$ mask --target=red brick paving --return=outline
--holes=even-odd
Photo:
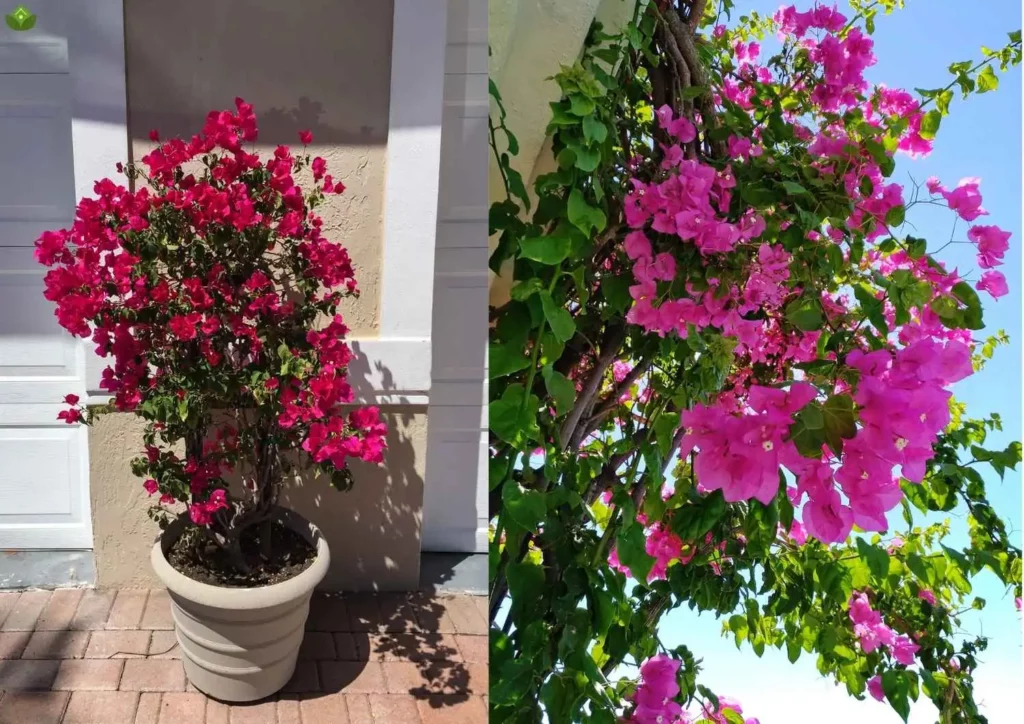
[[[49,600],[51,593],[46,591],[26,591],[13,604],[0,628],[4,631],[30,631],[35,630],[35,625],[39,617]]]
[[[106,591],[71,590],[0,593],[0,724],[308,724],[452,724],[486,722],[487,669],[486,605],[469,597],[433,597],[425,594],[315,595],[296,674],[281,693],[256,704],[230,705],[206,698],[187,682],[172,628],[169,600],[165,592],[138,590]]]
[[[77,691],[72,693],[62,724],[105,724],[109,722],[133,722],[139,703],[139,695],[131,692],[106,692]]]

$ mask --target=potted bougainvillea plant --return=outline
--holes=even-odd
[[[236,98],[236,111],[211,112],[198,136],[162,142],[137,165],[117,166],[135,188],[105,179],[95,185],[96,197],[80,201],[72,228],[47,232],[37,241],[37,261],[52,268],[45,277],[45,297],[55,303],[59,323],[75,336],[91,339],[99,355],[113,358],[99,385],[113,397],[105,408],[85,407],[71,394],[60,417],[70,423],[92,423],[102,411],[131,412],[145,420],[144,447],[131,466],[155,504],[150,514],[164,530],[152,553],[153,568],[168,588],[186,672],[194,685],[211,696],[228,701],[256,700],[280,690],[293,673],[314,587],[323,579],[329,564],[328,545],[315,526],[277,503],[282,486],[296,471],[309,469],[341,491],[352,486],[348,458],[382,462],[386,429],[376,408],[355,406],[346,368],[352,356],[344,340],[347,329],[337,310],[343,297],[358,293],[350,257],[342,246],[324,237],[316,207],[345,188],[326,173],[326,161],[304,153],[313,136],[301,132],[302,155],[280,145],[266,161],[244,147],[258,138],[253,106]],[[296,176],[304,172],[313,180],[306,190],[296,184]]]

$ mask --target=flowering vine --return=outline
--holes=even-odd
[[[1021,461],[1020,444],[989,451],[984,439],[1001,425],[999,418],[969,419],[951,387],[982,368],[1006,335],[983,339],[982,294],[997,300],[1008,291],[999,269],[1012,238],[997,222],[1005,210],[984,208],[979,179],[928,179],[923,186],[893,181],[898,157],[909,161],[929,154],[958,89],[964,97],[997,89],[998,71],[1021,62],[1020,33],[978,62],[953,63],[948,87],[912,92],[869,82],[875,21],[903,2],[852,2],[852,15],[823,4],[730,20],[731,1],[642,1],[621,33],[594,26],[581,60],[554,77],[562,93],[549,121],[554,170],[535,179],[531,195],[510,159],[518,152],[498,88],[492,88],[491,142],[506,194],[491,207],[492,270],[512,275],[509,298],[491,311],[492,671],[491,714],[505,721],[615,722],[744,722],[741,707],[699,685],[700,662],[685,645],[668,650],[657,633],[660,617],[682,604],[723,617],[725,633],[760,655],[768,645],[785,650],[791,662],[807,653],[853,696],[883,698],[905,719],[922,690],[949,722],[983,722],[971,690],[983,637],[954,645],[954,632],[971,591],[970,578],[986,567],[1019,596],[1022,557],[987,498],[978,463],[1001,475]],[[920,205],[943,206],[976,250],[978,272],[947,268],[938,245],[908,233],[908,216]],[[960,550],[948,545],[949,523],[921,524],[913,515],[960,507],[969,523],[971,545]],[[906,529],[885,541],[901,512]]]

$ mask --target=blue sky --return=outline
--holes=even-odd
[[[1022,284],[1021,235],[1021,71],[1019,67],[1001,75],[998,91],[953,102],[950,116],[944,119],[932,155],[916,162],[902,157],[892,180],[911,188],[909,174],[920,183],[933,174],[950,188],[966,175],[980,177],[984,206],[991,214],[978,222],[997,225],[1013,234],[1003,270],[1010,286],[1010,294],[996,301],[982,293],[987,331],[978,332],[980,340],[1002,328],[1011,335],[1011,345],[999,349],[984,371],[958,384],[954,391],[974,418],[996,411],[1003,417],[1004,431],[990,436],[987,447],[1001,447],[1021,437],[1021,288]],[[661,625],[662,640],[670,647],[686,643],[703,662],[702,682],[718,693],[739,698],[747,716],[757,716],[762,724],[862,723],[867,716],[878,724],[895,724],[902,720],[886,705],[870,699],[860,703],[819,675],[810,656],[790,665],[783,651],[767,650],[759,660],[747,646],[740,652],[730,640],[722,638],[720,621],[683,610],[670,613]],[[908,0],[906,9],[878,19],[874,40],[878,63],[868,73],[869,80],[907,89],[944,87],[951,78],[946,69],[951,62],[980,58],[980,46],[999,48],[1007,42],[1007,32],[1021,27],[1021,4],[1012,0],[966,3],[956,0]],[[990,644],[977,675],[976,695],[991,724],[1019,721],[1022,668],[1021,620],[996,578],[987,573],[977,579],[974,593],[988,600],[986,610],[963,618],[966,631],[990,635]],[[1008,472],[1004,481],[985,471],[989,495],[1021,545],[1021,471]],[[954,218],[949,210],[917,206],[907,218],[918,230],[909,232],[928,239],[930,250],[949,240]],[[971,245],[952,245],[940,257],[975,281],[978,275]],[[928,724],[936,720],[934,706],[921,700],[911,712],[911,724]],[[774,13],[780,3],[737,0],[738,10]],[[955,534],[966,526],[962,518],[952,518]],[[967,226],[960,221],[955,238],[964,240]],[[797,2],[798,9],[806,9],[810,2]]]

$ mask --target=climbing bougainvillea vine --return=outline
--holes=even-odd
[[[952,63],[947,87],[910,91],[870,81],[874,24],[903,2],[851,2],[849,11],[823,4],[735,18],[731,1],[638,2],[635,15],[621,30],[593,26],[581,60],[554,77],[561,91],[548,125],[555,170],[535,178],[531,195],[511,160],[518,151],[498,88],[492,86],[491,142],[506,194],[492,206],[493,269],[512,281],[509,297],[493,309],[491,334],[492,716],[505,722],[607,722],[749,722],[739,704],[699,684],[700,661],[686,645],[669,647],[658,634],[658,621],[681,605],[723,617],[725,633],[760,655],[768,646],[816,656],[818,669],[856,696],[885,700],[905,719],[922,692],[938,708],[943,724],[986,721],[972,698],[972,678],[985,637],[959,642],[953,637],[962,612],[986,605],[971,595],[971,578],[986,567],[1019,597],[1021,554],[986,497],[982,463],[1000,477],[1020,463],[1020,444],[988,450],[985,437],[1002,426],[998,416],[970,419],[953,386],[982,369],[1006,334],[984,335],[982,296],[997,301],[1009,291],[1000,267],[1013,238],[999,223],[1012,209],[985,209],[980,179],[928,179],[920,185],[896,170],[932,152],[942,122],[958,98],[997,90],[1000,72],[1021,62],[1020,32],[973,61]],[[915,236],[908,219],[920,205],[943,207],[955,234],[975,248],[976,269],[953,268],[943,259],[944,244]],[[968,522],[961,532],[931,515],[957,509]]]

